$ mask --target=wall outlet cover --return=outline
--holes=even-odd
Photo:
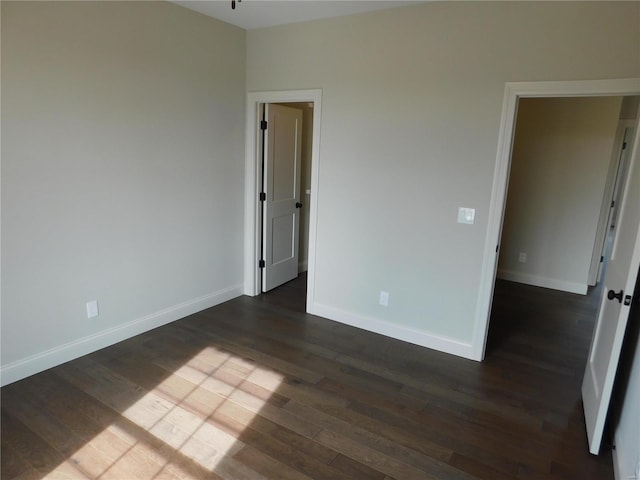
[[[93,318],[98,316],[99,314],[97,299],[86,303],[86,306],[87,318]]]
[[[458,215],[457,222],[464,224],[474,224],[475,216],[475,208],[459,207],[458,211]]]
[[[389,293],[385,291],[381,291],[380,293],[379,300],[379,304],[383,306],[388,306],[389,298]]]

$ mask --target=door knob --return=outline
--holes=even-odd
[[[622,303],[623,290],[620,290],[620,292],[616,294],[614,290],[609,290],[607,297],[610,300],[616,299],[620,302],[618,303]]]
[[[299,202],[296,202],[295,207],[299,209],[302,208],[303,204]]]

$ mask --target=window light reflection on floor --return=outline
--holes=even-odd
[[[150,391],[128,406],[127,399],[132,390],[140,390],[137,385],[116,375],[114,381],[126,384],[122,393],[108,394],[115,389],[104,389],[99,400],[119,412],[124,417],[116,420],[50,473],[47,478],[153,479],[176,478],[186,479],[194,477],[184,465],[195,464],[197,468],[226,477],[260,479],[259,475],[231,457],[246,445],[237,438],[267,403],[271,394],[285,380],[282,375],[216,348],[207,347],[180,367],[168,369],[172,373]],[[93,371],[112,378],[115,374],[102,365],[95,363]],[[158,356],[155,363],[162,364],[162,356]]]

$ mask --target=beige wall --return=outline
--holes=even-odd
[[[322,118],[320,148],[315,284],[314,312],[393,335],[399,334],[453,351],[469,352],[474,326],[505,82],[615,78],[640,76],[640,3],[628,2],[431,2],[421,5],[328,20],[248,31],[247,84],[250,91],[322,88]],[[471,226],[456,224],[457,208],[476,207],[476,224]],[[389,307],[378,305],[379,290],[390,292]]]
[[[640,76],[639,2],[443,2],[247,32],[164,2],[2,2],[2,284],[3,374],[6,369],[81,353],[241,292],[243,120],[244,90],[323,88],[314,307],[329,316],[356,319],[365,326],[437,337],[465,347],[472,337],[504,85],[508,81],[612,78]],[[476,207],[476,224],[468,227],[454,223],[458,206]],[[100,301],[100,318],[88,321],[83,308],[86,300]],[[390,291],[389,308],[378,306],[379,290]]]
[[[166,2],[2,2],[2,382],[48,366],[240,294],[242,285],[245,31]],[[98,299],[100,316],[87,320],[85,302]]]
[[[509,186],[500,252],[499,275],[509,280],[578,293],[586,293],[590,266],[596,240],[598,224],[622,101],[622,97],[601,97],[597,98],[570,98],[522,99],[519,104],[512,158]],[[519,261],[520,252],[527,255],[526,264]]]

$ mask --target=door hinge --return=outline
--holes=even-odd
[[[615,201],[613,200],[612,200],[610,209],[611,207],[612,209],[615,205]]]
[[[622,150],[626,149],[627,145],[627,142],[623,142],[622,149]]]
[[[268,122],[266,120],[262,120],[260,123],[260,126],[261,130],[266,130],[267,128]]]
[[[496,248],[495,252],[496,250],[496,253],[498,253],[499,247],[499,245],[497,245]]]
[[[264,192],[260,192],[259,197],[259,199],[261,202],[266,201],[266,193]]]
[[[602,263],[604,259],[604,256],[601,256],[600,259],[600,263]]]
[[[261,259],[260,261],[259,259],[258,266],[260,268],[265,268],[265,261]]]
[[[630,295],[626,295],[624,299],[624,305],[627,306],[631,305],[632,301],[632,296]]]

